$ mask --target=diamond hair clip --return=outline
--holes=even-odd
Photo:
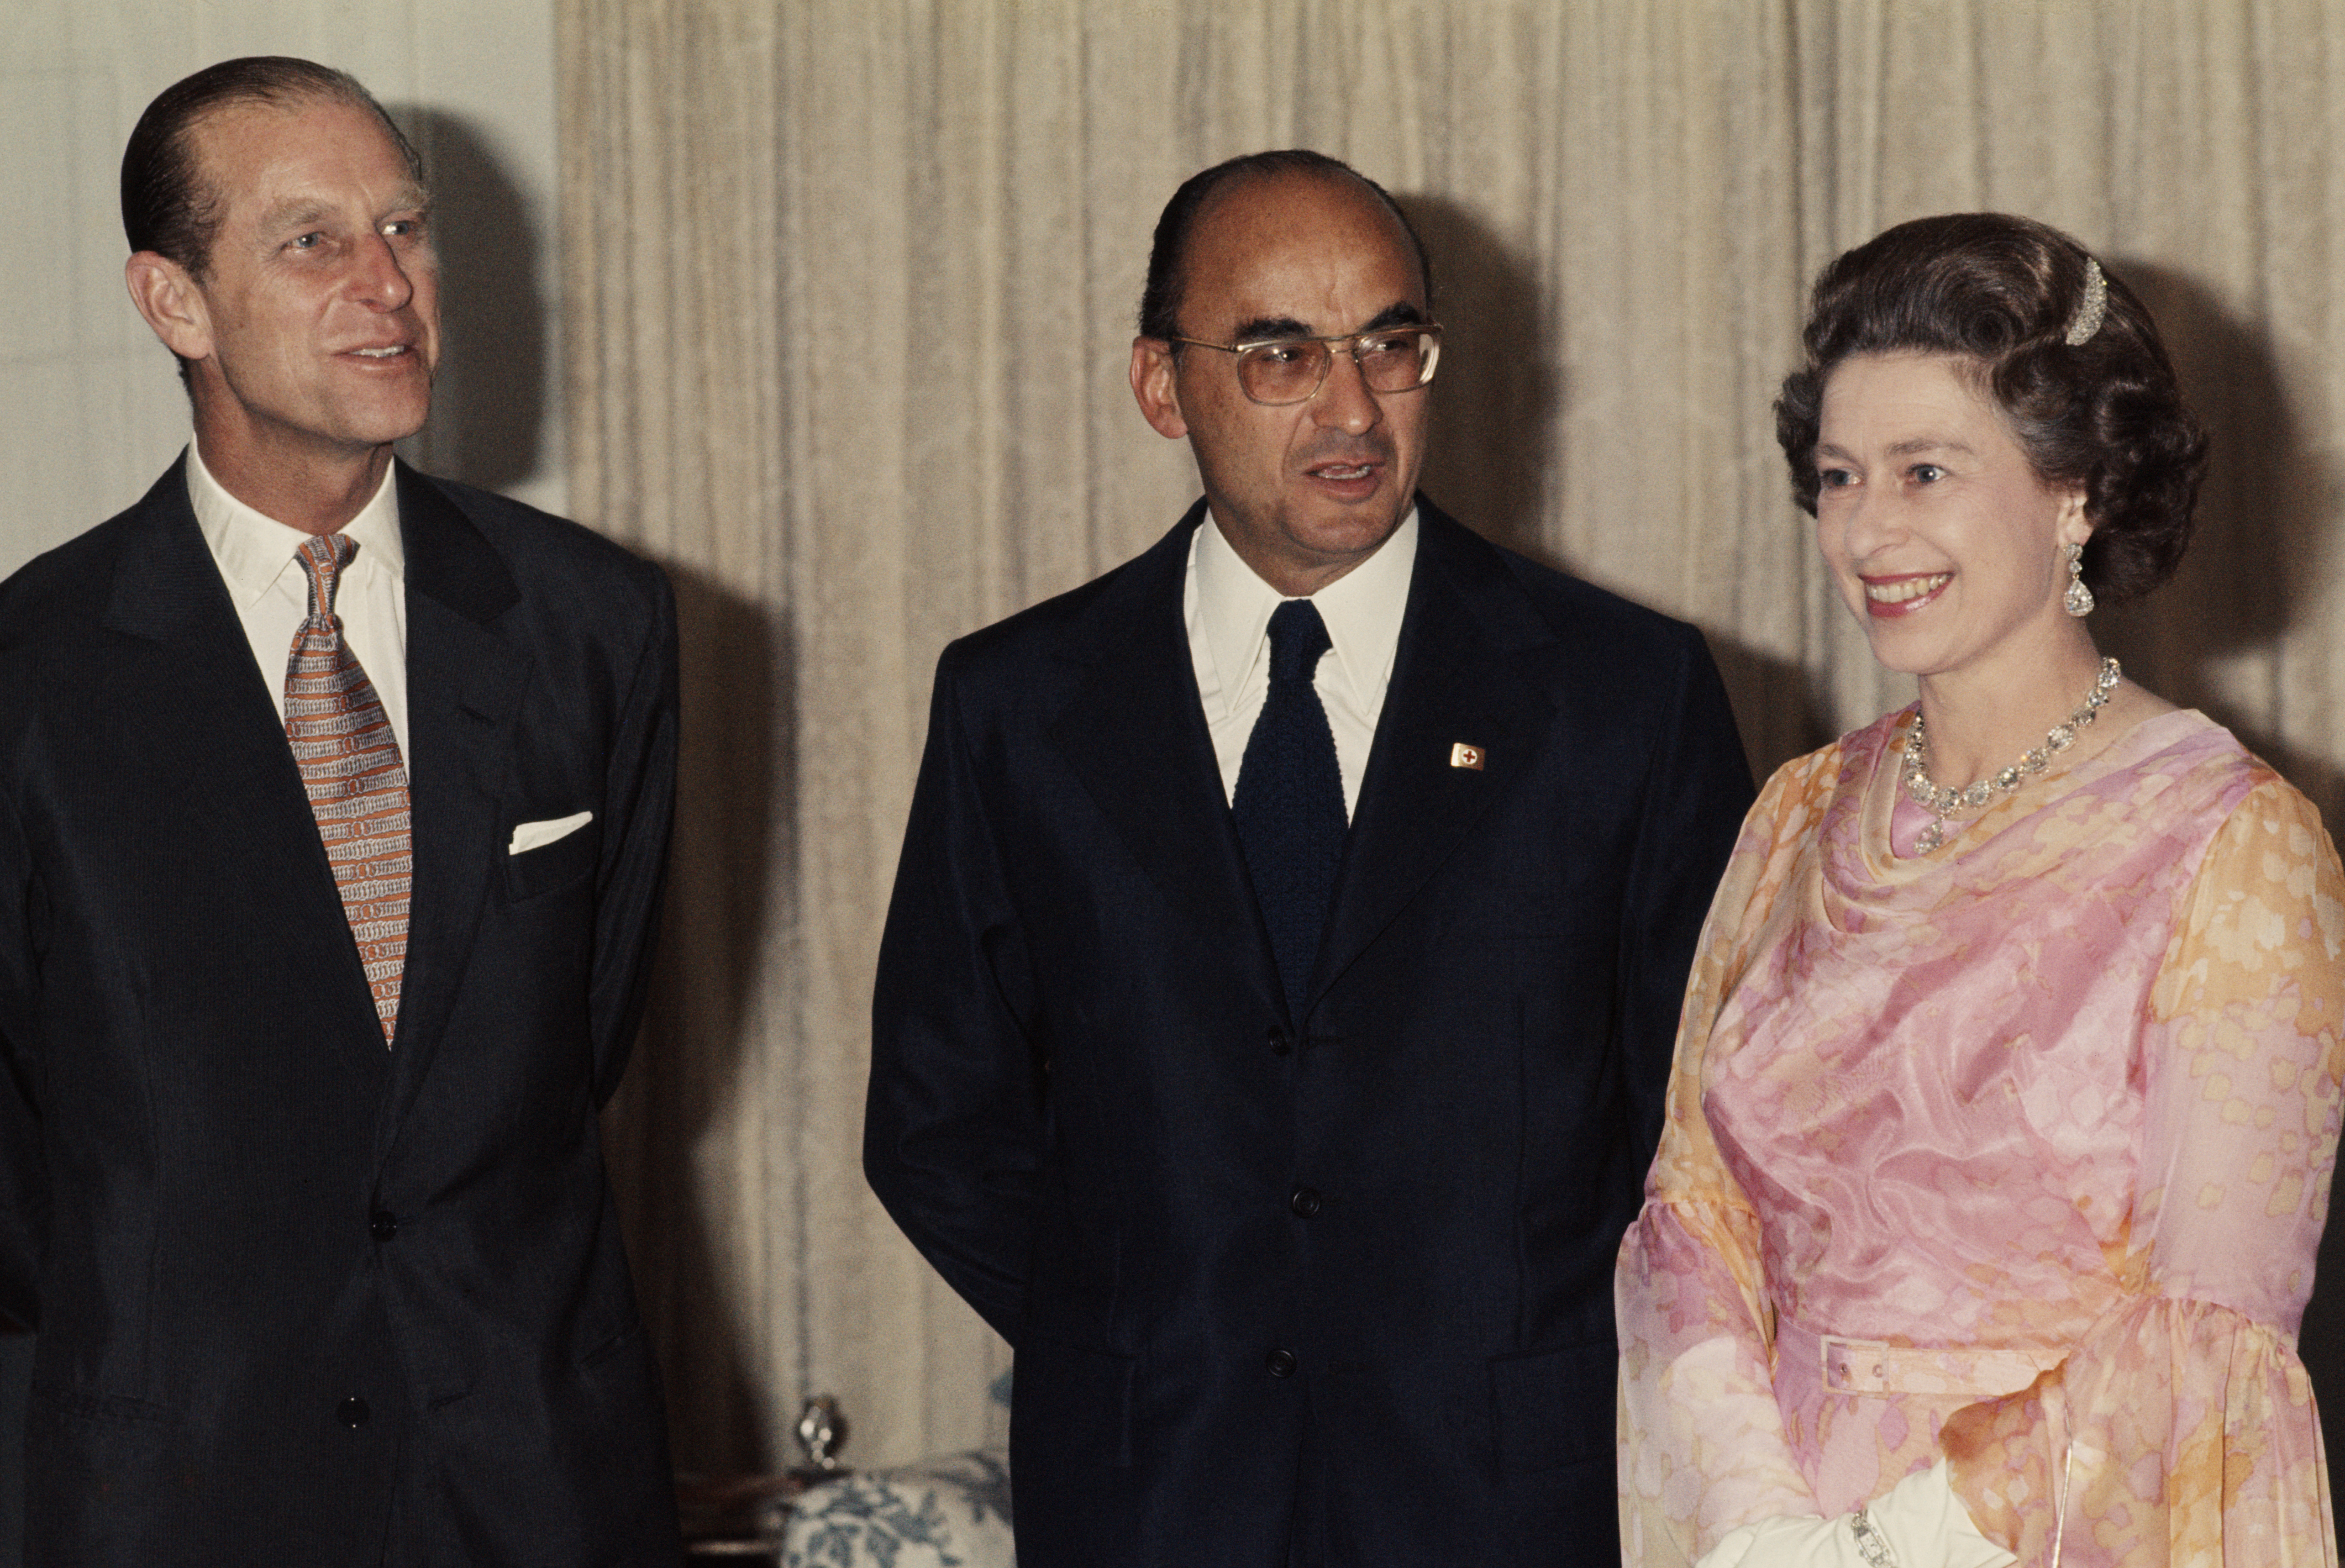
[[[2064,342],[2072,348],[2083,345],[2097,332],[2105,318],[2107,296],[2106,278],[2096,260],[2088,256],[2086,262],[2086,274],[2081,300],[2066,331]]]

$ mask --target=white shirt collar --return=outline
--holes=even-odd
[[[1378,713],[1392,669],[1413,570],[1418,531],[1417,510],[1413,506],[1382,546],[1353,570],[1311,596],[1327,628],[1335,654],[1359,712]],[[1225,701],[1233,702],[1250,682],[1254,663],[1265,655],[1267,621],[1283,596],[1245,565],[1209,515],[1200,525],[1193,557],[1200,623]]]
[[[294,568],[294,556],[309,535],[259,513],[228,492],[203,463],[195,438],[190,435],[187,469],[190,502],[201,532],[218,564],[240,614],[270,588],[283,573]],[[357,559],[403,580],[403,554],[393,465],[387,466],[382,482],[360,512],[341,530],[360,546]]]

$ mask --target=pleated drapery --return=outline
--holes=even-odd
[[[2073,231],[2148,300],[2218,443],[2197,546],[2181,580],[2147,606],[2095,617],[2130,674],[2230,725],[2340,820],[2345,807],[2345,636],[2338,632],[2340,393],[2345,393],[2345,7],[2298,0],[559,0],[566,361],[573,509],[675,575],[685,639],[685,774],[670,916],[645,1045],[608,1125],[631,1247],[669,1378],[680,1463],[706,1471],[783,1463],[800,1398],[838,1394],[865,1465],[1000,1439],[1006,1416],[986,1395],[1009,1354],[921,1264],[863,1188],[858,1166],[869,977],[923,728],[929,669],[944,642],[1127,558],[1166,529],[1195,491],[1187,453],[1142,424],[1124,382],[1132,321],[1154,216],[1181,178],[1233,153],[1303,144],[1345,158],[1395,192],[1433,248],[1446,342],[1426,489],[1493,537],[1703,626],[1761,770],[1906,698],[1833,597],[1773,443],[1771,407],[1817,268],[1893,221],[1985,207],[2027,213]]]

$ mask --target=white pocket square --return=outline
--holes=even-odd
[[[508,855],[518,855],[555,841],[574,832],[592,820],[594,813],[589,809],[558,819],[522,823],[516,826],[508,850]]]

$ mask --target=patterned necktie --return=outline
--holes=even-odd
[[[1332,644],[1323,620],[1308,598],[1283,601],[1269,620],[1270,682],[1263,708],[1246,745],[1233,800],[1233,816],[1292,1014],[1299,1015],[1325,928],[1347,830],[1342,779],[1328,720],[1313,682],[1316,665]]]
[[[411,870],[409,790],[398,741],[373,686],[346,645],[333,606],[340,576],[357,551],[357,543],[340,534],[307,538],[297,554],[309,581],[309,611],[291,646],[285,687],[285,725],[372,995],[387,1049],[395,1027],[406,944]]]

